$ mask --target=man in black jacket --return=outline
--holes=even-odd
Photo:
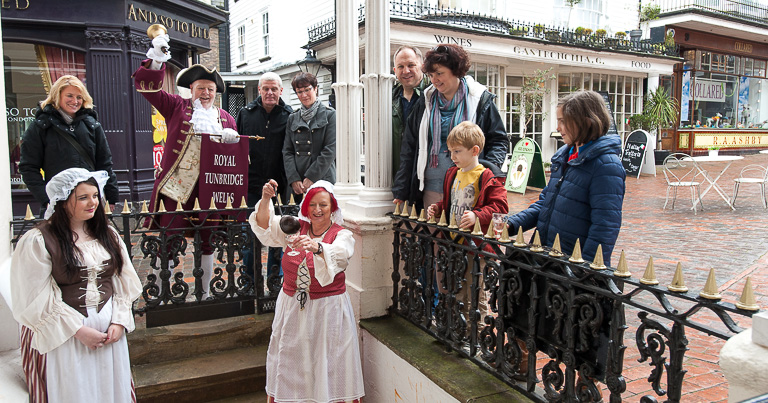
[[[262,75],[259,82],[259,97],[250,103],[238,113],[236,124],[241,135],[258,136],[265,137],[260,140],[251,139],[249,155],[250,162],[248,177],[248,205],[253,206],[261,197],[261,188],[270,178],[278,182],[278,192],[284,203],[288,203],[289,188],[285,172],[282,152],[288,116],[294,111],[280,98],[283,90],[281,77],[272,71]],[[267,264],[270,273],[273,264],[278,263],[281,249],[271,247]],[[246,260],[246,265],[250,271],[252,265]]]

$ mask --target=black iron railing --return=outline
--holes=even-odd
[[[278,268],[273,268],[268,279],[262,273],[262,261],[267,261],[262,252],[262,245],[252,232],[247,220],[254,208],[233,208],[149,213],[145,208],[115,212],[109,215],[110,220],[120,233],[143,283],[142,297],[134,306],[134,312],[139,315],[147,314],[147,327],[251,313],[255,310],[260,313],[273,311],[282,280]],[[206,235],[214,253],[214,268],[209,287],[209,297],[203,299],[202,243]],[[10,223],[14,234],[13,245],[25,233],[38,223],[40,219],[16,219]],[[278,207],[283,214],[298,214],[298,205]],[[188,229],[182,230],[172,228],[176,222],[188,223]],[[171,217],[166,226],[158,225],[160,216]],[[202,307],[204,312],[192,310],[197,307]],[[157,319],[150,319],[154,312]],[[152,229],[146,228],[152,222]],[[188,313],[180,315],[180,310]]]
[[[390,1],[390,11],[392,19],[415,22],[426,22],[498,34],[503,36],[518,37],[536,41],[585,47],[597,50],[613,50],[672,56],[679,56],[679,47],[675,45],[669,46],[663,43],[654,44],[644,41],[627,40],[625,36],[612,36],[602,33],[592,33],[586,34],[582,31],[571,30],[566,28],[513,20],[508,20],[455,9],[427,6],[420,2],[408,1]],[[309,47],[336,35],[336,18],[330,18],[308,27]],[[362,23],[365,18],[365,10],[361,5],[358,20]]]
[[[656,0],[655,3],[659,5],[661,14],[688,12],[694,10],[721,17],[734,18],[764,25],[768,25],[768,7],[756,1],[744,0],[739,1],[731,0]]]
[[[607,387],[611,402],[621,402],[628,386],[623,374],[625,349],[639,352],[639,362],[648,364],[646,379],[657,396],[643,397],[643,402],[655,402],[658,396],[669,402],[680,402],[685,374],[684,361],[689,341],[687,334],[695,331],[724,340],[742,330],[733,318],[749,320],[753,312],[739,309],[732,304],[648,284],[652,279],[636,280],[613,268],[595,269],[588,263],[573,263],[568,255],[552,256],[549,248],[541,252],[532,251],[528,246],[515,247],[512,242],[503,242],[394,214],[393,291],[391,313],[402,316],[460,354],[536,400],[553,402],[602,401],[600,382]],[[433,284],[436,280],[442,286],[435,303]],[[482,295],[487,295],[488,308],[481,307]],[[624,340],[628,328],[635,336]],[[537,358],[547,362],[537,366]]]

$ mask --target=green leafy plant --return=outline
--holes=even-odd
[[[542,113],[542,119],[546,119],[546,113],[541,111],[544,99],[551,92],[549,84],[551,80],[556,80],[557,77],[552,73],[553,67],[545,70],[537,69],[530,75],[525,75],[521,89],[521,100],[520,110],[524,117],[523,138],[528,127],[532,121],[536,113]]]
[[[626,32],[620,31],[619,31],[614,34],[614,36],[618,39],[624,39],[626,36],[627,35]]]
[[[595,36],[599,38],[603,38],[606,36],[607,32],[605,29],[597,29],[595,32]]]
[[[545,30],[545,28],[543,25],[539,24],[538,24],[533,27],[533,32],[538,35],[542,34]]]
[[[584,35],[586,36],[590,36],[592,34],[593,30],[588,28],[585,28],[583,32]]]
[[[629,118],[629,124],[630,130],[636,130],[640,129],[650,131],[653,127],[650,117],[646,115],[641,113],[641,114],[634,115]]]
[[[661,149],[661,128],[668,127],[676,122],[679,109],[678,101],[671,97],[664,87],[658,87],[655,91],[649,92],[646,98],[645,105],[643,113],[650,118],[652,126],[657,129],[657,134],[658,144],[657,149]]]
[[[645,22],[653,20],[658,19],[661,12],[660,6],[655,4],[647,4],[641,8],[640,17],[640,22]]]
[[[706,148],[709,150],[716,151],[720,149],[720,147],[718,146],[710,146]]]

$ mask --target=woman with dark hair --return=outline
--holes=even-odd
[[[292,81],[292,87],[302,105],[300,109],[292,113],[288,119],[283,150],[283,156],[287,180],[295,195],[299,195],[299,200],[313,183],[319,180],[325,180],[331,183],[335,183],[336,179],[335,157],[336,153],[336,114],[333,108],[323,105],[318,98],[318,83],[316,77],[309,73],[304,72],[296,75]]]
[[[317,181],[310,187],[301,203],[297,228],[290,228],[282,223],[282,217],[275,215],[271,200],[277,193],[277,182],[271,178],[262,188],[262,196],[249,219],[252,229],[264,246],[288,248],[282,259],[284,278],[281,290],[277,298],[271,336],[267,354],[267,372],[266,391],[270,402],[358,402],[364,393],[361,361],[355,316],[345,283],[345,273],[355,249],[355,240],[352,232],[342,227],[343,217],[334,194],[333,185],[323,180]]]
[[[557,127],[565,143],[552,157],[551,178],[538,200],[528,208],[508,218],[509,233],[515,235],[520,227],[525,231],[535,227],[539,232],[542,243],[552,247],[556,234],[560,234],[561,250],[566,253],[571,253],[578,238],[584,259],[593,262],[598,245],[602,245],[603,260],[606,265],[610,265],[610,257],[621,227],[623,198],[625,191],[625,172],[620,161],[621,139],[615,135],[606,135],[610,124],[610,115],[600,94],[593,91],[578,91],[560,99],[557,108]]]
[[[499,168],[506,157],[509,142],[499,113],[494,101],[495,96],[482,85],[466,74],[472,66],[468,54],[461,46],[453,44],[441,44],[427,52],[423,66],[432,83],[424,92],[407,120],[400,151],[400,166],[397,172],[392,189],[396,204],[408,201],[422,207],[429,206],[441,200],[443,180],[448,169],[454,165],[450,158],[446,142],[447,137],[453,127],[464,121],[476,123],[482,130],[485,136],[485,145],[479,158]]]
[[[110,176],[105,188],[105,197],[110,204],[116,203],[119,197],[116,177],[112,170],[113,163],[110,149],[103,129],[94,110],[93,100],[83,83],[77,77],[70,75],[63,75],[53,84],[47,98],[41,102],[34,121],[27,129],[23,136],[19,165],[19,169],[25,184],[38,202],[44,207],[48,202],[45,186],[53,176],[65,169],[74,167],[106,171]],[[41,174],[41,170],[45,173],[45,177]]]
[[[14,318],[22,325],[22,357],[31,402],[135,402],[127,344],[124,333],[135,329],[131,304],[141,295],[141,284],[122,240],[116,230],[108,224],[103,205],[102,190],[109,177],[106,171],[91,172],[80,168],[70,168],[55,175],[45,187],[50,203],[45,213],[46,219],[19,240],[11,261],[11,283]]]

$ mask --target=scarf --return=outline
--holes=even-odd
[[[320,104],[320,100],[316,100],[314,104],[310,107],[308,108],[306,107],[302,104],[300,112],[301,112],[301,117],[304,122],[309,123],[316,113]]]
[[[432,135],[432,146],[430,152],[430,168],[436,168],[438,164],[438,155],[441,144],[441,111],[454,111],[452,120],[449,129],[464,121],[469,120],[469,113],[466,102],[468,91],[465,78],[461,77],[458,90],[450,102],[438,91],[433,92],[431,102],[431,112],[430,131]]]
[[[219,113],[217,109],[213,107],[206,109],[203,107],[199,99],[196,99],[193,104],[194,106],[193,113],[190,121],[193,125],[194,131],[199,134],[203,133],[212,134],[219,134],[222,130],[222,126],[219,120]]]
[[[63,120],[64,120],[65,124],[70,125],[73,123],[73,117],[71,117],[66,113],[62,111],[63,110],[57,108],[56,110],[58,111]]]

